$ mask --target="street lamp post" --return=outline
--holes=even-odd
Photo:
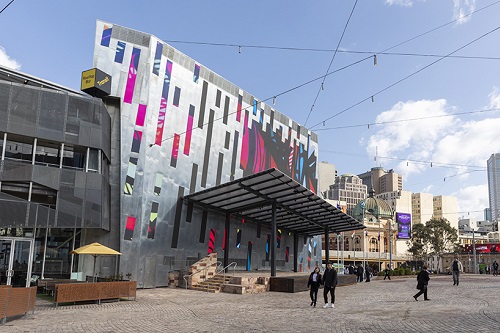
[[[379,228],[378,235],[378,253],[379,257],[378,264],[378,270],[380,273],[381,269],[381,254],[380,249],[381,251],[380,244],[380,219],[378,219]]]
[[[474,268],[474,273],[477,274],[477,259],[476,255],[475,240],[475,233],[474,229],[472,229],[473,239],[473,252]]]
[[[390,264],[389,266],[392,271],[392,220],[389,219],[389,238],[388,236],[389,242],[389,252]]]

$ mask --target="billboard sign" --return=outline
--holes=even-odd
[[[411,237],[411,214],[405,213],[396,213],[396,220],[398,227],[398,233],[397,238],[400,239],[410,239]]]

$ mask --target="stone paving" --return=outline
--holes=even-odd
[[[424,302],[422,296],[417,303],[412,297],[416,292],[416,278],[400,278],[389,281],[375,280],[337,288],[335,308],[322,309],[323,301],[319,302],[316,308],[310,307],[309,292],[302,292],[293,294],[272,292],[250,295],[214,294],[177,288],[165,288],[138,290],[136,301],[125,301],[109,303],[62,306],[56,308],[42,301],[37,306],[35,314],[8,321],[5,326],[0,326],[0,332],[150,332],[312,332],[320,330],[327,332],[500,332],[500,278],[489,275],[462,275],[459,287],[453,285],[451,276],[431,276],[429,287],[429,302]],[[317,296],[322,301],[322,289]]]

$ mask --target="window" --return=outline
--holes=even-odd
[[[32,163],[33,138],[31,138],[13,135],[8,135],[6,144],[5,153],[5,158],[20,160]]]
[[[65,145],[63,155],[63,167],[68,168],[74,168],[83,170],[85,165],[85,161],[86,149],[82,147],[67,145]]]
[[[41,140],[37,142],[35,156],[35,164],[42,165],[49,165],[59,167],[60,163],[60,147],[58,143],[48,142]]]
[[[99,150],[91,148],[89,149],[88,164],[88,171],[97,172],[99,172]]]

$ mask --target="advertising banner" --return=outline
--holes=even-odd
[[[396,213],[396,221],[398,225],[398,233],[397,238],[400,239],[410,239],[411,237],[411,214],[405,213]]]

